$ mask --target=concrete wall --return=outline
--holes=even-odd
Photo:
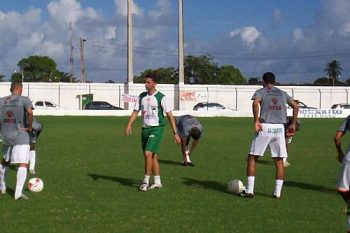
[[[128,109],[128,105],[123,100],[130,101],[130,98],[124,98],[129,97],[137,96],[145,90],[144,84],[133,84],[129,86],[122,84],[92,83],[24,83],[23,95],[30,97],[32,101],[41,100],[47,100],[59,105],[61,109],[70,110],[77,110],[81,109],[81,94],[93,94],[93,100],[103,100],[109,102],[114,105]],[[167,84],[158,84],[157,89],[165,94],[174,109],[182,111],[191,111],[194,105],[200,102],[217,102],[227,107],[236,111],[251,112],[251,97],[256,90],[262,86],[234,85],[182,85],[182,86]],[[349,103],[350,99],[349,95],[350,87],[328,87],[306,86],[281,86],[279,87],[287,92],[296,99],[300,100],[309,106],[316,107],[320,109],[329,109],[334,103]],[[4,82],[0,84],[0,96],[4,96],[9,95],[10,82]]]

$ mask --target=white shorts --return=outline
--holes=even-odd
[[[268,145],[270,149],[272,158],[273,157],[279,157],[284,158],[288,157],[286,146],[285,137],[285,132],[284,125],[282,124],[272,124],[262,123],[262,128],[263,130],[258,133],[256,133],[255,137],[253,140],[251,145],[249,154],[259,156],[263,156]]]
[[[349,191],[350,177],[350,163],[348,160],[344,159],[340,166],[339,171],[337,183],[337,190],[341,192],[345,192]]]
[[[11,157],[10,162],[12,164],[24,163],[28,164],[30,152],[30,146],[28,145],[17,145],[13,146],[10,146],[11,154],[10,159]]]

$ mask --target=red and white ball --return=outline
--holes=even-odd
[[[28,182],[28,189],[32,192],[40,192],[42,191],[44,187],[44,183],[43,182],[40,178],[38,178],[34,177],[36,178],[31,178]]]

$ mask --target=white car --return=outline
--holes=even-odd
[[[49,101],[43,101],[39,100],[41,101],[36,101],[33,105],[34,109],[43,109],[54,110],[59,109],[59,106]]]
[[[211,103],[203,102],[205,103],[200,103],[196,104],[193,108],[193,110],[200,111],[232,111],[232,109],[227,108],[222,105],[218,103]]]

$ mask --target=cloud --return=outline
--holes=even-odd
[[[261,34],[254,26],[248,26],[241,29],[236,29],[230,32],[230,37],[233,38],[237,36],[239,36],[244,43],[250,47],[254,47],[254,44]]]
[[[116,7],[116,14],[125,17],[127,17],[127,7],[128,3],[127,0],[114,0]],[[131,10],[132,14],[138,16],[142,16],[143,14],[143,10],[134,2],[136,1],[131,1]]]
[[[296,28],[295,30],[294,28],[293,35],[293,42],[297,42],[303,39],[304,36],[303,33],[302,29],[298,28]]]

